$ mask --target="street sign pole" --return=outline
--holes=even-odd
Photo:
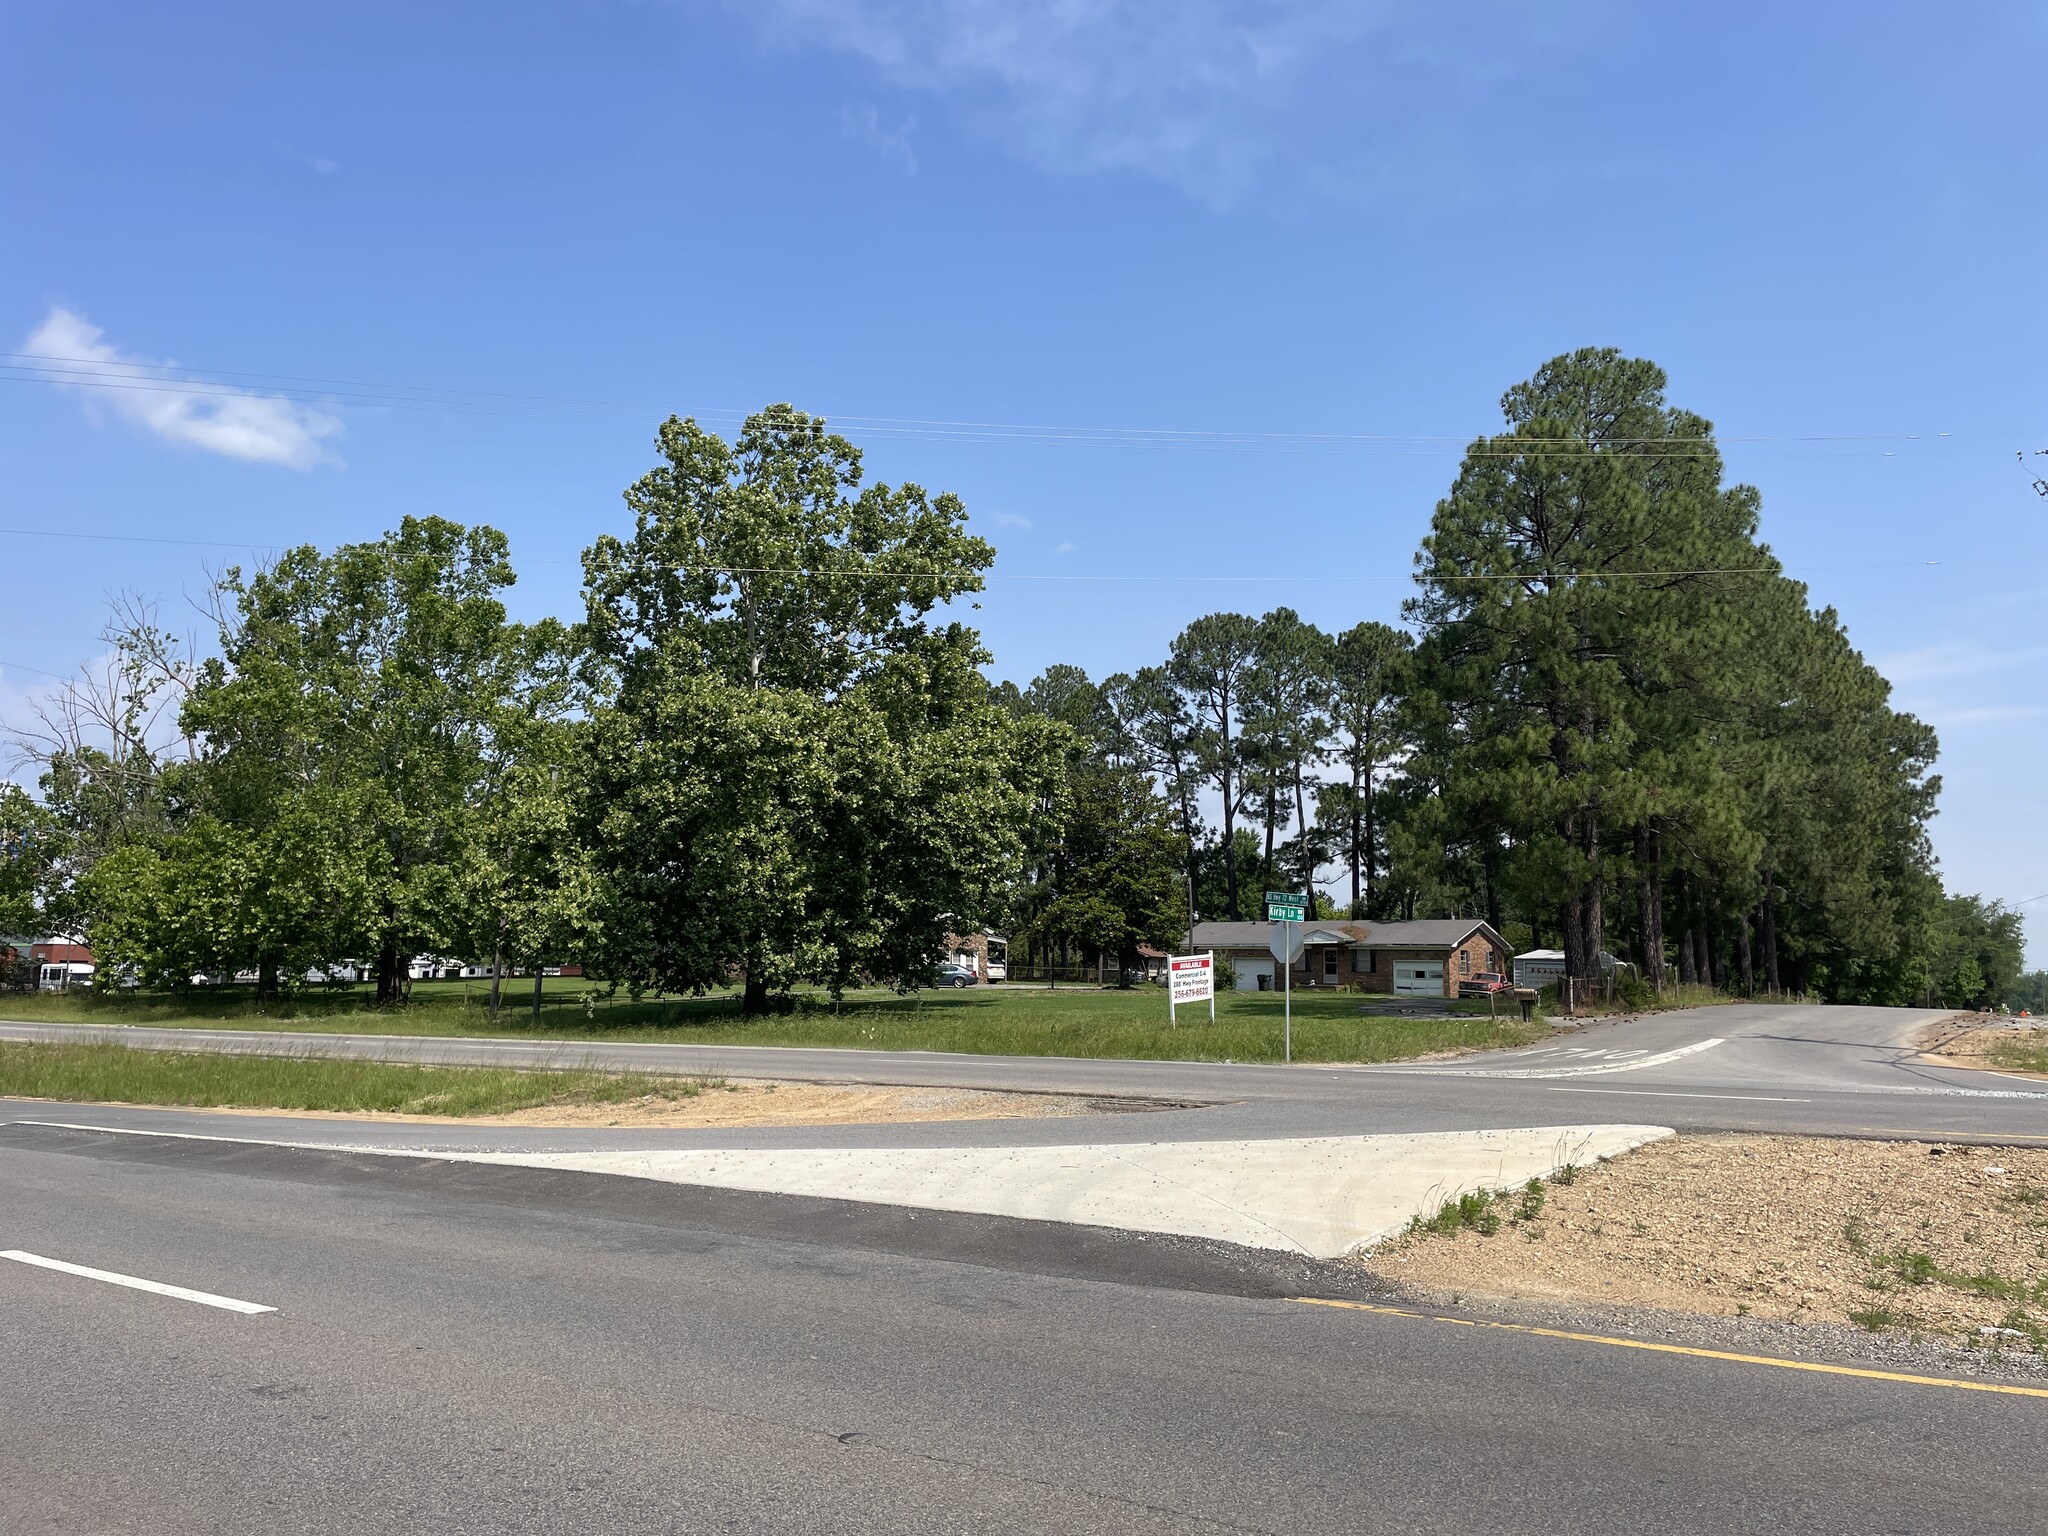
[[[1265,895],[1267,919],[1278,926],[1277,942],[1270,946],[1283,970],[1283,1060],[1291,1063],[1291,969],[1297,956],[1292,925],[1306,920],[1312,910],[1312,893],[1267,891]]]

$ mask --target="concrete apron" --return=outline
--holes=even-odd
[[[1174,1234],[1332,1259],[1385,1238],[1468,1191],[1516,1187],[1569,1164],[1583,1166],[1675,1134],[1668,1128],[1643,1125],[1568,1125],[1536,1128],[1265,1140],[1033,1147],[448,1153],[282,1142],[272,1144],[454,1161],[591,1172],[657,1181]]]

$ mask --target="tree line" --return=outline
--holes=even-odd
[[[1176,941],[1192,916],[1253,918],[1266,885],[1336,885],[1356,918],[1482,915],[1512,939],[1556,943],[1576,977],[1618,952],[1646,977],[1872,1001],[1998,1002],[2018,976],[2018,916],[1941,890],[1927,838],[1936,743],[1758,538],[1758,493],[1725,481],[1708,422],[1665,404],[1662,372],[1608,350],[1559,357],[1504,397],[1504,430],[1473,442],[1422,543],[1402,628],[1368,621],[1329,635],[1288,609],[1196,618],[1155,665],[1102,680],[1056,665],[1025,687],[987,681],[990,656],[949,605],[980,590],[994,555],[954,496],[865,481],[858,451],[818,419],[784,405],[754,415],[731,443],[675,417],[659,428],[657,465],[625,492],[630,526],[584,551],[581,617],[511,622],[508,542],[494,529],[410,516],[384,538],[219,573],[201,637],[179,640],[136,602],[116,611],[105,673],[46,707],[35,741],[40,795],[0,789],[0,924],[85,930],[104,966],[152,985],[253,968],[268,993],[343,955],[373,961],[380,1000],[398,1000],[412,953],[454,953],[521,970],[571,960],[634,991],[690,992],[737,982],[754,1013],[801,985],[918,984],[952,933],[991,923],[1031,947],[1121,956]]]

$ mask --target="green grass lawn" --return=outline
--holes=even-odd
[[[1996,1039],[1991,1048],[1990,1057],[1996,1066],[2009,1070],[2048,1073],[2048,1030],[2032,1030],[2023,1034],[2016,1032],[2011,1037]]]
[[[700,1080],[631,1073],[584,1071],[528,1071],[387,1064],[300,1055],[272,1057],[136,1050],[117,1044],[54,1045],[0,1043],[0,1095],[79,1102],[116,1102],[205,1107],[247,1107],[456,1116],[490,1115],[546,1105],[607,1104],[649,1096],[677,1099],[695,1097],[707,1084]]]
[[[1178,1028],[1168,1026],[1166,995],[1156,986],[1130,990],[985,988],[928,992],[907,998],[881,990],[851,994],[837,1013],[821,995],[799,995],[792,1011],[748,1021],[731,994],[654,1001],[602,1000],[588,982],[553,981],[538,1025],[523,1008],[508,1008],[493,1026],[482,1006],[483,988],[472,983],[465,1002],[462,983],[421,983],[405,1008],[376,1010],[361,991],[312,992],[258,1009],[248,992],[178,995],[43,994],[0,998],[0,1018],[209,1027],[548,1039],[835,1047],[1101,1058],[1278,1061],[1282,1050],[1282,996],[1272,993],[1227,993],[1219,997],[1213,1025],[1205,1008],[1184,1008]],[[1421,1019],[1369,1016],[1358,993],[1304,992],[1293,997],[1295,1059],[1322,1062],[1382,1062],[1446,1050],[1500,1048],[1527,1043],[1550,1032],[1547,1024],[1489,1018],[1484,1000],[1454,1002],[1455,1019]]]

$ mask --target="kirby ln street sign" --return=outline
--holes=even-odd
[[[1307,898],[1303,893],[1267,891],[1265,895],[1266,919],[1275,922],[1301,922],[1306,920]]]

